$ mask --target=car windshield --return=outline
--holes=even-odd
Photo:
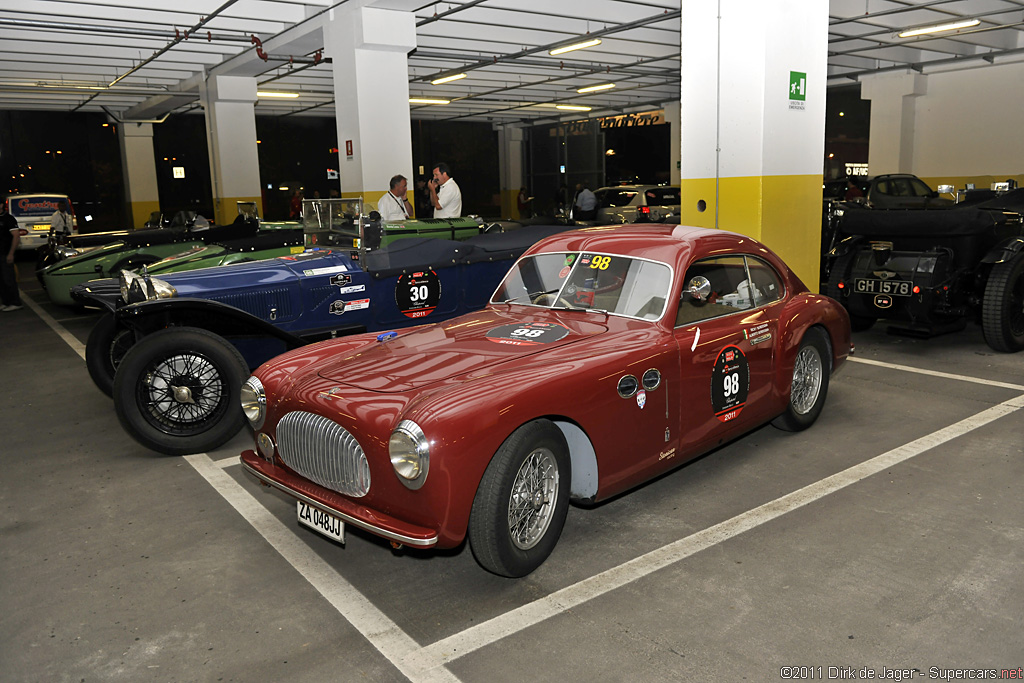
[[[646,201],[648,205],[657,206],[664,206],[680,204],[680,189],[677,187],[659,187],[651,188],[645,191]]]
[[[590,252],[558,252],[533,255],[522,259],[513,267],[492,298],[492,303],[512,303],[549,308],[572,310],[593,310],[621,316],[653,320],[659,320],[664,313],[672,278],[671,268],[663,263],[619,255]]]

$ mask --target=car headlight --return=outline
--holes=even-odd
[[[266,396],[264,388],[260,380],[252,375],[241,387],[240,402],[244,414],[255,431],[262,427],[266,414]]]
[[[77,249],[69,247],[58,247],[55,251],[57,255],[62,259],[67,259],[79,255],[80,253]]]
[[[392,464],[401,482],[407,487],[413,490],[419,489],[423,484],[427,476],[429,464],[429,443],[421,428],[415,423],[409,420],[402,420],[393,432],[389,440],[389,453]]]
[[[124,269],[119,276],[121,296],[126,303],[134,303],[175,297],[178,293],[173,286],[161,279],[149,277],[146,273],[140,274]]]

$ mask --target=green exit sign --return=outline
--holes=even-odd
[[[789,83],[789,100],[806,101],[806,72],[801,72],[791,71]]]

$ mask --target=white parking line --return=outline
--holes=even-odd
[[[62,339],[85,361],[85,345],[82,344],[58,322],[51,316],[25,292],[23,290],[20,294],[23,301],[32,310]]]
[[[847,360],[858,363],[919,374],[980,384],[1020,391],[1024,391],[1024,385],[1013,384],[983,379],[962,375],[948,373],[917,368],[910,366],[900,365],[868,359],[851,357]]]
[[[422,650],[419,645],[339,574],[331,566],[299,539],[292,528],[285,526],[206,454],[197,454],[184,457],[236,511],[350,623],[379,651],[412,681],[425,683],[459,681],[454,675],[439,666],[420,670],[411,669],[405,662],[410,659],[410,654]]]

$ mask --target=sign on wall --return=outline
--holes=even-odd
[[[789,86],[788,92],[789,100],[789,110],[804,110],[806,99],[806,72],[802,72],[790,71]]]

